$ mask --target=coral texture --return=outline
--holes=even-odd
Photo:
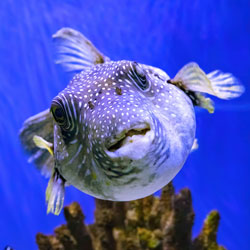
[[[175,194],[173,185],[171,183],[162,189],[160,198],[154,196],[150,196],[139,200],[128,202],[115,202],[100,200],[96,199],[95,223],[91,225],[84,225],[84,216],[79,204],[75,202],[64,208],[64,213],[67,223],[56,228],[53,235],[47,236],[38,232],[36,240],[40,250],[142,250],[140,249],[150,250],[225,250],[225,248],[217,244],[217,231],[220,217],[218,211],[212,211],[205,220],[204,225],[199,235],[194,239],[192,239],[192,228],[194,220],[194,212],[192,206],[192,200],[190,190],[186,188]]]

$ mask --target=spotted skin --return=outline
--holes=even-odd
[[[194,140],[195,130],[195,118],[192,101],[183,91],[171,84],[167,83],[168,75],[160,69],[129,61],[108,61],[76,74],[67,87],[53,99],[51,108],[54,118],[54,139],[55,167],[66,182],[85,192],[98,198],[123,201],[137,199],[151,194],[165,185],[176,175],[183,165],[191,149]],[[125,143],[115,150],[108,150],[111,146],[125,136]],[[127,131],[139,131],[137,135],[126,136]],[[139,134],[145,128],[144,134]]]

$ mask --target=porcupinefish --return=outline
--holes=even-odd
[[[63,206],[65,185],[72,185],[78,189],[97,198],[115,201],[126,201],[138,199],[152,194],[170,182],[180,170],[193,148],[197,146],[195,138],[196,123],[195,119],[194,106],[198,106],[207,109],[211,114],[214,110],[212,101],[203,94],[209,94],[224,99],[230,99],[240,96],[245,89],[232,74],[222,72],[217,70],[207,74],[195,63],[189,63],[182,68],[174,78],[170,78],[167,73],[158,68],[127,60],[113,61],[98,51],[92,43],[79,32],[69,28],[62,28],[53,37],[56,45],[58,58],[57,63],[61,64],[69,71],[78,71],[65,89],[60,92],[52,101],[50,108],[26,120],[20,132],[20,138],[26,150],[31,154],[29,161],[35,163],[43,174],[51,176],[45,193],[48,206],[47,212],[59,214]]]

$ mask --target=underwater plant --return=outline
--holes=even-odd
[[[158,250],[225,250],[224,246],[219,246],[217,242],[217,233],[220,217],[219,213],[215,210],[210,212],[204,222],[203,228],[198,236],[192,239],[192,228],[195,216],[192,205],[191,191],[187,188],[182,189],[179,193],[175,193],[172,181],[162,189],[160,197],[152,196],[137,200],[128,202],[118,202],[96,199],[95,222],[89,225],[84,224],[84,215],[80,206],[76,201],[63,208],[66,224],[57,227],[52,235],[37,234],[36,241],[40,250],[126,250],[149,250],[153,249]]]

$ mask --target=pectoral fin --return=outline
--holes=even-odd
[[[36,164],[41,173],[47,177],[50,176],[52,168],[54,167],[54,160],[52,156],[52,152],[50,152],[54,150],[49,150],[50,146],[47,144],[48,148],[47,146],[46,151],[42,145],[39,146],[34,142],[34,137],[37,136],[41,137],[45,141],[54,141],[53,135],[54,137],[53,128],[53,119],[49,109],[46,110],[35,115],[27,119],[24,123],[22,128],[21,128],[19,136],[24,148],[30,155],[28,161]],[[39,139],[38,144],[39,145]],[[40,143],[41,145],[41,140]],[[44,145],[45,146],[46,142]]]
[[[198,149],[199,147],[198,140],[196,137],[192,146],[191,151],[192,152]]]

